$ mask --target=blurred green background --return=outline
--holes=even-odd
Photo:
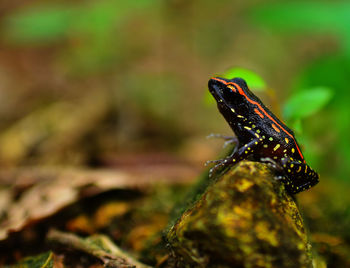
[[[350,242],[349,228],[350,218],[348,191],[350,170],[350,110],[349,106],[350,56],[350,3],[346,1],[249,1],[142,0],[136,1],[100,0],[89,1],[1,1],[0,9],[0,166],[5,167],[46,164],[101,166],[136,165],[145,160],[150,153],[159,161],[172,161],[172,157],[189,162],[201,168],[206,160],[216,158],[223,143],[205,140],[206,135],[213,133],[231,134],[230,130],[207,91],[207,80],[214,75],[230,76],[238,74],[247,79],[253,91],[296,132],[307,161],[321,174],[321,184],[316,187],[319,197],[303,194],[311,230],[316,233],[325,231]],[[332,244],[329,237],[315,236],[321,246]],[[332,258],[334,265],[346,255],[338,250]]]
[[[130,1],[104,0],[100,1],[61,1],[5,2],[1,3],[0,112],[0,161],[3,166],[43,163],[92,164],[101,165],[111,155],[135,152],[160,151],[180,153],[181,157],[203,161],[220,148],[202,139],[210,132],[230,133],[228,127],[217,111],[214,103],[206,91],[206,83],[211,76],[221,74],[230,77],[232,68],[238,68],[258,95],[295,130],[309,162],[324,175],[346,181],[350,171],[349,111],[347,85],[350,66],[350,3],[322,1],[315,2],[275,1],[224,1],[217,3],[210,1],[162,1],[150,0]],[[255,87],[254,76],[263,81],[261,88]]]

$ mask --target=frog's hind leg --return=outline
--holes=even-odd
[[[285,186],[285,188],[288,188],[293,187],[291,179],[287,176],[286,177],[285,172],[282,165],[283,165],[280,161],[276,161],[273,159],[269,157],[264,157],[259,159],[259,161],[266,164],[270,167],[275,171],[275,177],[274,175],[275,180],[282,181]]]
[[[271,158],[269,157],[264,157],[259,159],[260,162],[265,163],[269,166],[278,171],[281,172],[283,171],[283,169],[282,165],[281,165]]]
[[[283,167],[286,177],[290,177],[290,184],[285,186],[290,193],[295,194],[308,189],[315,185],[319,182],[319,175],[309,166],[307,164],[300,161],[293,160],[290,158],[282,158],[281,163]]]
[[[292,194],[295,194],[308,189],[317,184],[319,180],[319,175],[306,164],[300,161],[296,161],[289,157],[285,157],[279,160],[281,161],[276,161],[268,157],[264,158],[261,158],[260,161],[266,163],[274,169],[276,170],[276,179],[281,180],[284,184],[287,191]]]

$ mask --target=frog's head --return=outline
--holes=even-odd
[[[222,110],[234,108],[242,102],[246,95],[249,90],[247,85],[245,81],[241,78],[228,79],[216,77],[214,77],[209,80],[208,84],[209,90],[217,102],[219,109]]]

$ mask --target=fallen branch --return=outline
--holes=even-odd
[[[57,230],[50,230],[46,238],[51,242],[60,244],[62,246],[69,248],[69,249],[81,251],[87,254],[95,257],[103,263],[105,267],[117,268],[129,268],[133,267],[138,268],[150,268],[150,267],[135,260],[130,256],[117,247],[107,236],[103,235],[96,235],[86,238],[81,238],[73,234],[69,233],[62,232]]]

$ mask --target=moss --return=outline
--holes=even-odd
[[[281,183],[275,180],[266,165],[260,163],[244,161],[238,164],[212,183],[194,204],[184,212],[180,218],[167,234],[167,238],[175,260],[180,266],[242,267],[311,267],[312,262],[309,243],[303,225],[303,221],[293,198],[285,192],[284,187]]]

